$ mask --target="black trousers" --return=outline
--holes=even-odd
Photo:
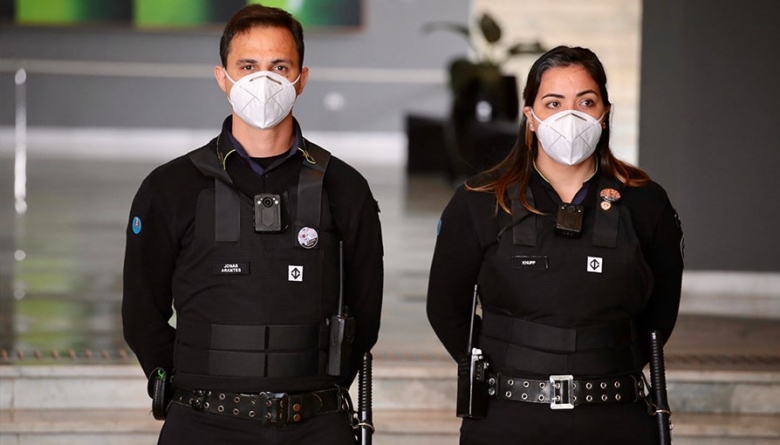
[[[322,415],[307,419],[298,424],[282,426],[266,426],[254,420],[235,418],[223,415],[196,411],[186,406],[174,403],[170,407],[160,434],[158,445],[179,445],[186,444],[209,445],[290,445],[295,444],[328,445],[355,445],[356,441],[348,414],[343,412]]]
[[[489,403],[488,415],[484,420],[464,419],[461,429],[460,445],[509,445],[513,444],[532,445],[554,444],[559,445],[658,445],[658,440],[655,419],[647,413],[647,405],[643,402],[580,406],[570,410],[553,410],[546,404],[528,403],[491,399]]]

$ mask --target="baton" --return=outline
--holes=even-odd
[[[358,397],[358,415],[359,441],[359,445],[371,445],[374,428],[372,421],[372,356],[371,352],[366,352],[363,356],[363,361],[360,373]]]
[[[659,332],[657,331],[650,331],[650,362],[649,360],[651,383],[653,392],[654,412],[658,426],[659,432],[659,445],[671,445],[671,412],[668,404],[666,386],[664,357]]]

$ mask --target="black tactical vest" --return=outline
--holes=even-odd
[[[327,358],[327,318],[338,311],[339,251],[327,198],[323,190],[323,179],[330,157],[327,151],[304,140],[306,150],[298,184],[287,190],[265,190],[282,196],[282,211],[289,215],[290,226],[277,233],[256,232],[254,224],[254,200],[236,189],[218,157],[214,142],[191,153],[191,160],[203,174],[214,178],[215,188],[204,190],[199,194],[191,244],[183,246],[177,262],[173,285],[177,317],[177,332],[174,358],[177,377],[191,382],[206,381],[211,377],[234,379],[247,387],[256,388],[279,379],[324,377]],[[319,236],[316,245],[305,248],[297,238],[302,228],[314,229]]]
[[[517,186],[509,190],[513,197],[511,217],[502,212],[499,218],[499,227],[505,227],[494,250],[486,255],[479,277],[483,307],[483,318],[479,344],[490,361],[493,371],[530,377],[569,374],[583,377],[627,373],[642,368],[643,362],[635,320],[649,298],[653,284],[652,274],[643,257],[638,238],[631,223],[630,209],[617,201],[606,211],[595,202],[586,202],[582,233],[579,238],[560,237],[554,233],[555,215],[535,215],[522,206]],[[608,188],[620,190],[621,184],[615,180],[601,178],[590,186],[599,188],[588,197],[597,199],[601,189]],[[533,195],[529,186],[526,197],[533,206]]]

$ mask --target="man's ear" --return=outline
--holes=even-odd
[[[300,78],[297,84],[296,85],[296,91],[297,95],[298,95],[302,94],[305,88],[308,77],[309,71],[308,67],[303,67],[300,74]]]
[[[224,67],[220,66],[214,66],[214,75],[217,82],[221,90],[227,95],[229,91],[228,85],[229,81],[226,74]]]

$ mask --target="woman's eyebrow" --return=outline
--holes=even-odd
[[[594,94],[598,94],[597,93],[595,90],[589,89],[590,90],[585,90],[581,92],[577,93],[577,95],[575,96],[579,97],[590,93]]]

